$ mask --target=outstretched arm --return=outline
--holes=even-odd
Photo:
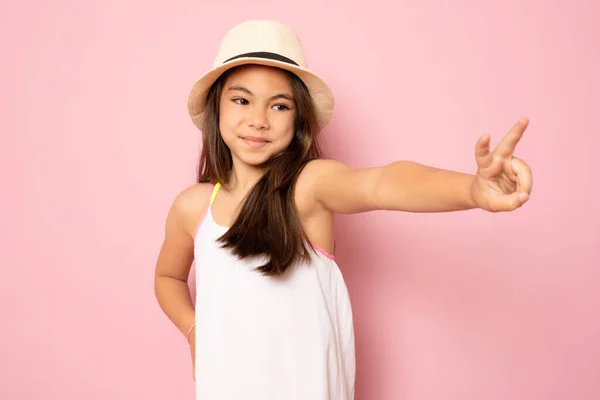
[[[492,212],[513,210],[519,207],[528,199],[532,186],[532,177],[530,168],[522,161],[513,156],[514,150],[528,124],[527,119],[521,119],[506,135],[493,152],[489,150],[489,135],[481,137],[476,146],[477,173],[473,175],[435,168],[408,161],[400,161],[381,167],[361,169],[352,169],[338,162],[327,160],[320,160],[308,166],[314,178],[313,189],[315,200],[331,211],[339,213],[356,213],[374,210],[392,210],[414,212],[445,212],[481,208]]]

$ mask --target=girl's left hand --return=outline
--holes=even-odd
[[[505,136],[492,152],[490,152],[490,135],[484,135],[478,140],[476,148],[476,159],[478,166],[478,170],[471,188],[471,194],[476,207],[492,212],[507,211],[515,210],[524,204],[529,198],[532,188],[533,181],[531,169],[525,162],[513,156],[516,147],[528,125],[528,120],[522,117]]]

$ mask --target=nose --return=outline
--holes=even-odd
[[[264,130],[269,128],[268,116],[268,112],[262,107],[257,105],[251,109],[249,117],[249,125],[257,130]]]

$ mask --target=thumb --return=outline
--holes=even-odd
[[[502,212],[503,211],[512,211],[522,206],[528,199],[528,194],[521,192],[516,192],[501,196],[492,204],[492,211]]]

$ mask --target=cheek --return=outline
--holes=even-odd
[[[221,108],[220,112],[219,121],[219,125],[221,132],[223,136],[231,136],[233,131],[234,133],[237,127],[241,124],[243,120],[243,116],[238,113],[232,111],[229,107],[226,106]]]
[[[274,128],[279,132],[287,139],[291,140],[294,132],[295,119],[295,115],[291,113],[281,114],[272,120],[271,124],[272,128]]]

